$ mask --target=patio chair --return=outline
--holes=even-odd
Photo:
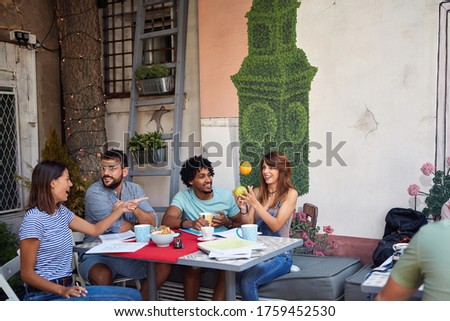
[[[318,210],[317,206],[314,205],[309,203],[304,203],[303,207],[303,211],[306,215],[307,219],[307,221],[312,227],[316,227],[317,223],[318,214]]]
[[[11,260],[3,265],[0,269],[0,289],[2,289],[8,297],[7,301],[20,301],[18,297],[8,282],[9,279],[20,271],[20,258],[21,257],[17,256]]]

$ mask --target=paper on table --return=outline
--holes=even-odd
[[[100,235],[99,237],[102,242],[103,243],[107,243],[111,242],[115,243],[124,241],[129,240],[133,238],[135,238],[135,233],[132,231],[130,230],[125,232],[119,233],[113,233]]]
[[[202,232],[193,228],[180,228],[180,230],[185,232],[191,234],[199,236],[202,236]],[[216,235],[215,233],[214,235]]]
[[[219,252],[215,251],[211,251],[208,256],[210,258],[221,259],[225,259],[244,258],[250,258],[252,253],[252,251],[251,249],[247,249],[240,252],[228,253]]]
[[[233,228],[228,230],[216,232],[215,231],[214,236],[216,236],[224,238],[231,238],[238,237],[237,233],[237,229],[239,228]],[[258,235],[261,235],[261,232],[257,232]]]
[[[90,254],[97,253],[115,253],[130,252],[134,252],[138,250],[147,245],[146,243],[123,242],[108,242],[106,243],[102,243],[98,245],[95,246],[86,252],[86,253]]]
[[[246,240],[239,238],[225,238],[219,240],[204,242],[197,245],[200,249],[208,253],[212,252],[229,255],[229,254],[233,255],[243,253],[245,253],[250,250],[259,250],[267,247],[262,243],[255,242]]]
[[[180,228],[180,230],[185,232],[191,234],[199,236],[202,236],[202,232],[198,230],[191,228]]]
[[[230,254],[219,253],[214,251],[211,251],[209,255],[208,254],[209,258],[212,258],[220,261],[223,260],[243,259],[247,259],[249,258],[261,256],[261,253],[257,251],[249,251],[240,253]]]
[[[214,235],[215,236],[226,238],[231,238],[238,237],[237,232],[236,233],[237,228],[232,228],[234,229],[231,229],[223,231],[215,232]]]

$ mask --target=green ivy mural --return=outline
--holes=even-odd
[[[248,55],[244,60],[238,73],[230,77],[238,90],[239,106],[239,123],[240,161],[250,161],[254,168],[259,168],[258,163],[264,154],[272,150],[279,150],[288,156],[293,166],[292,180],[300,195],[306,194],[309,189],[308,153],[309,135],[309,93],[312,81],[318,69],[310,65],[304,52],[296,46],[296,38],[297,10],[301,4],[296,0],[253,0],[252,7],[246,15],[248,19]],[[241,185],[259,185],[259,170],[254,170],[248,175],[241,175]]]

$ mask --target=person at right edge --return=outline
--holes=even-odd
[[[422,226],[409,243],[403,254],[398,261],[393,267],[387,282],[375,298],[375,300],[385,301],[392,300],[409,300],[423,283],[424,287],[422,301],[450,301],[450,278],[448,268],[450,265],[450,220],[444,220]]]
[[[264,156],[260,165],[260,185],[256,189],[249,185],[247,194],[239,197],[238,204],[244,202],[249,205],[248,215],[241,214],[241,224],[251,224],[256,223],[262,235],[278,237],[289,237],[289,233],[292,215],[295,210],[298,194],[291,181],[291,165],[289,160],[283,153],[276,151],[272,151]],[[292,265],[292,251],[288,251],[258,264],[248,269],[238,273],[236,279],[243,301],[256,301],[259,299],[258,288],[276,278],[289,273]]]

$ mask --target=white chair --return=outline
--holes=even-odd
[[[8,282],[9,279],[20,271],[20,258],[21,257],[17,256],[11,260],[3,265],[0,269],[0,288],[4,291],[8,298],[7,301],[19,301],[18,297]]]
[[[78,283],[83,286],[89,285],[88,281],[83,279],[79,272],[79,255],[77,251],[73,251],[73,260],[72,264],[73,272],[72,277],[73,275],[73,281]],[[140,290],[141,286],[140,280],[127,277],[120,276],[113,280],[113,284],[119,284],[126,287],[128,281],[134,280],[137,289]],[[75,245],[84,241],[85,234],[76,231],[72,231],[72,244]]]

